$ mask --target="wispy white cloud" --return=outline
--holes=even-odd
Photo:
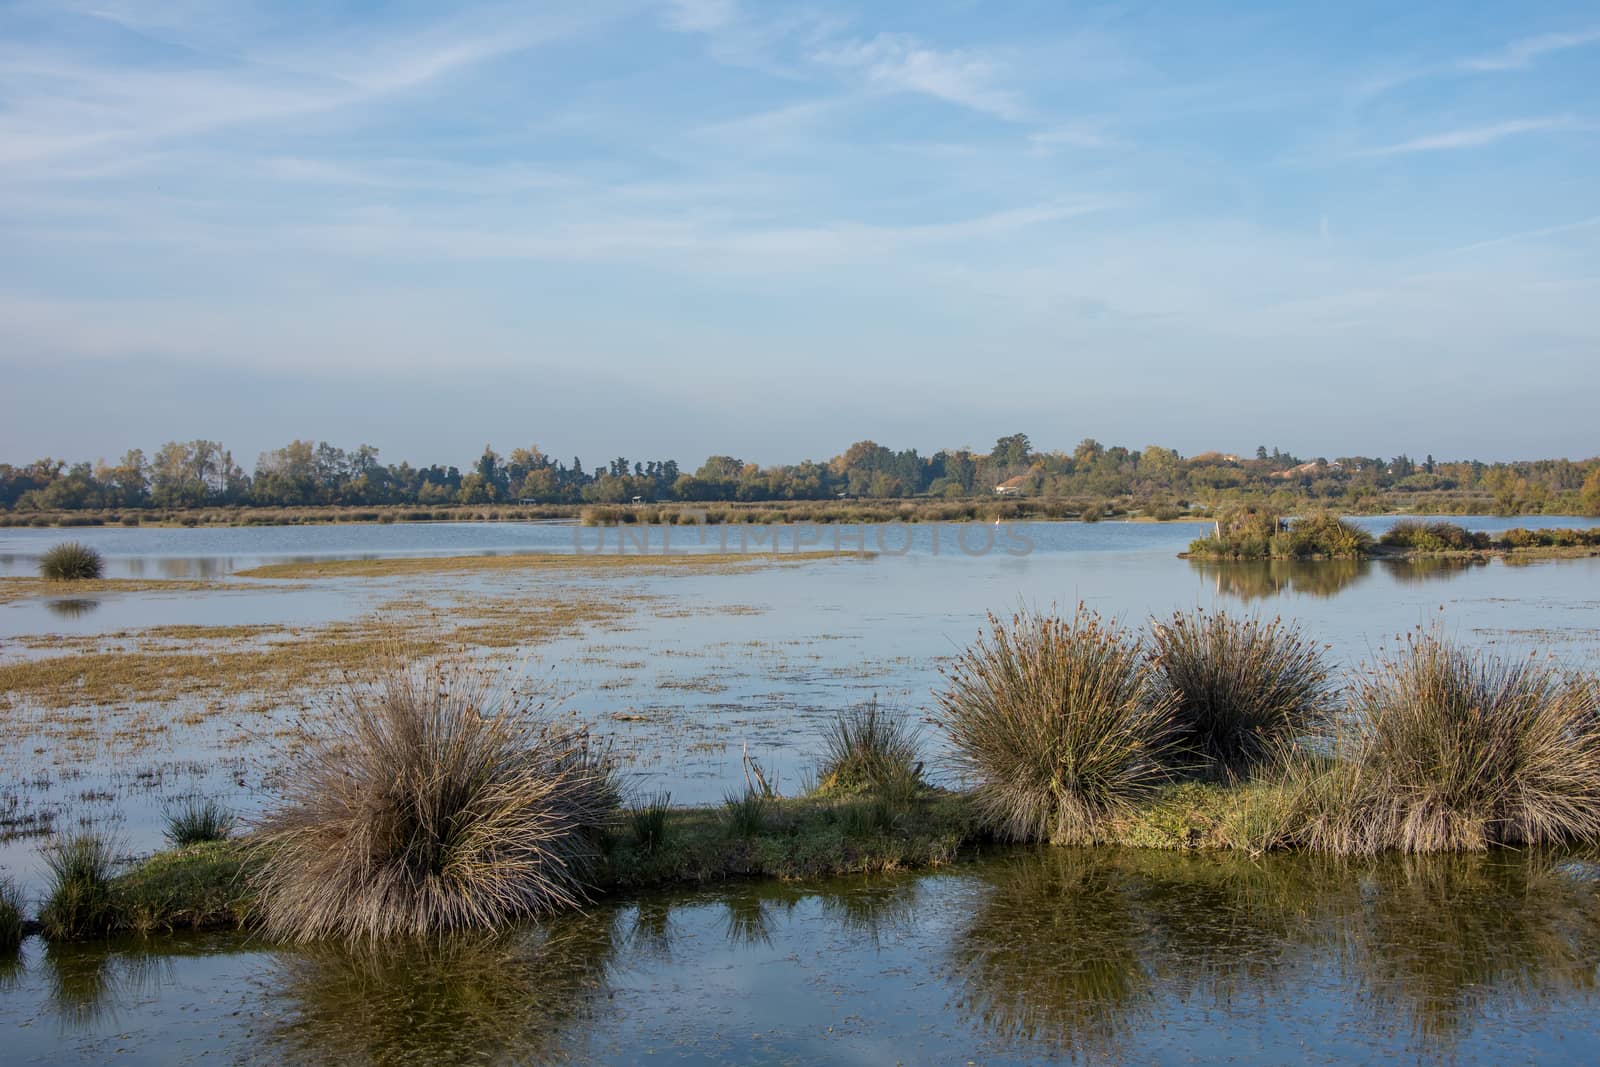
[[[1443,151],[1484,146],[1508,137],[1529,133],[1568,130],[1588,129],[1592,126],[1578,122],[1572,115],[1517,119],[1489,125],[1465,128],[1442,132],[1384,146],[1356,151],[1352,154],[1358,157],[1379,157],[1424,152]]]
[[[920,93],[1010,121],[1022,121],[1029,112],[1020,94],[996,84],[1003,71],[993,58],[968,50],[941,50],[927,46],[906,34],[882,33],[871,39],[835,43],[815,50],[811,58],[824,65],[859,71],[870,85],[889,91]]]
[[[211,132],[238,126],[302,117],[367,103],[423,87],[476,65],[575,34],[587,24],[585,19],[557,15],[486,26],[481,18],[441,24],[414,33],[247,56],[207,57],[183,66],[154,67],[73,61],[45,48],[14,44],[0,49],[0,79],[13,88],[0,115],[0,166],[56,158],[114,145],[124,152],[131,145]]]
[[[1106,147],[1114,143],[1102,123],[1079,121],[1055,126],[1029,135],[1029,146],[1037,153],[1047,153],[1060,148],[1095,149]]]
[[[1443,255],[1454,255],[1526,241],[1531,241],[1562,234],[1592,229],[1600,226],[1600,216],[1594,216],[1581,220],[1512,233],[1495,238],[1473,242],[1447,250]]]
[[[1520,39],[1495,52],[1465,59],[1458,64],[1461,69],[1488,72],[1524,69],[1542,55],[1600,43],[1600,26],[1579,31],[1547,34]]]
[[[669,0],[666,6],[666,19],[669,26],[680,31],[704,33],[724,28],[735,22],[739,15],[737,0]]]

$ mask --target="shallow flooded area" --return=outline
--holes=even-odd
[[[1109,850],[1015,849],[934,873],[789,884],[747,884],[613,900],[505,935],[359,953],[270,947],[236,935],[158,937],[48,948],[35,937],[0,977],[0,1021],[15,1038],[7,1062],[615,1062],[1047,1062],[1337,1061],[1441,1056],[1462,1062],[1584,1062],[1599,1025],[1600,903],[1588,858],[1516,854],[1335,863],[1303,856],[1184,855]],[[473,648],[611,744],[632,787],[686,804],[718,803],[755,756],[787,794],[804,789],[832,715],[871,698],[922,715],[950,657],[974,637],[987,612],[1084,603],[1131,623],[1195,606],[1283,616],[1303,624],[1341,671],[1354,671],[1408,630],[1437,626],[1464,643],[1592,670],[1600,661],[1600,559],[1219,564],[1177,559],[1195,525],[1035,523],[1019,526],[672,529],[646,531],[504,524],[190,530],[3,531],[0,554],[10,585],[0,608],[5,747],[0,759],[0,866],[35,893],[47,835],[87,827],[110,834],[127,857],[159,848],[162,812],[189,797],[215,797],[246,816],[268,801],[295,722],[324,708],[330,687],[397,635],[432,651]],[[36,553],[70,535],[93,541],[109,560],[108,579],[81,593],[29,585]],[[497,564],[311,569],[281,563],[493,555]],[[926,731],[932,778],[952,784]],[[687,564],[661,562],[662,548],[702,554]]]
[[[245,814],[264,803],[290,725],[316,709],[344,673],[364,666],[393,631],[433,649],[477,647],[612,744],[633,784],[682,804],[716,802],[742,779],[746,752],[775,773],[782,792],[799,790],[816,760],[820,731],[837,711],[870,698],[920,715],[947,659],[974,637],[987,612],[1083,603],[1130,623],[1199,605],[1299,620],[1341,669],[1354,670],[1404,631],[1437,625],[1456,638],[1516,655],[1553,655],[1574,668],[1600,664],[1600,558],[1516,564],[1433,560],[1217,563],[1176,559],[1199,527],[1188,523],[599,528],[483,523],[467,524],[0,531],[0,557],[20,585],[0,605],[0,669],[6,702],[0,768],[0,865],[30,883],[42,834],[81,825],[110,831],[130,855],[158,847],[161,811],[192,795],[216,796]],[[90,541],[108,558],[108,581],[89,594],[27,587],[39,551],[69,537]],[[305,569],[273,568],[288,577],[240,577],[240,571],[298,561],[490,556],[494,567],[413,568],[307,577]],[[1473,528],[1499,529],[1540,520],[1471,518]],[[667,567],[667,551],[709,562]],[[1377,531],[1393,520],[1362,520]]]

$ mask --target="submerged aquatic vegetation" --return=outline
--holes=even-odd
[[[191,799],[177,808],[164,813],[165,826],[163,836],[169,844],[179,847],[224,840],[231,834],[234,822],[232,814],[218,801],[209,798],[204,800]]]
[[[918,756],[918,733],[904,715],[883,709],[874,699],[839,714],[824,733],[825,750],[817,772],[819,794],[830,795],[875,792],[902,795],[916,790],[920,784],[922,763]]]
[[[50,881],[50,887],[38,919],[47,938],[68,939],[98,936],[111,932],[120,922],[112,892],[111,881],[115,865],[115,847],[107,839],[98,835],[83,833],[53,842],[42,850]]]
[[[1332,709],[1332,689],[1320,648],[1280,619],[1241,618],[1198,610],[1151,623],[1151,649],[1158,686],[1172,698],[1178,742],[1206,765],[1234,777],[1262,763],[1280,746],[1321,728]]]
[[[1173,698],[1159,693],[1138,638],[1081,605],[1070,618],[1020,612],[1008,621],[990,616],[990,630],[945,670],[946,686],[938,695],[937,721],[953,743],[955,768],[974,783],[974,800],[985,822],[1004,838],[1074,843],[1098,840],[1111,819],[1128,813],[1162,781],[1173,734]]]
[[[391,667],[371,683],[349,686],[322,728],[308,733],[287,777],[285,804],[261,819],[258,837],[262,859],[256,882],[263,925],[272,936],[302,941],[330,938],[360,940],[457,928],[492,928],[529,915],[580,904],[598,849],[598,838],[615,820],[619,797],[610,760],[594,748],[585,732],[550,721],[530,701],[501,691],[495,675],[464,660],[437,667]]]
[[[99,579],[104,569],[103,558],[98,551],[80,542],[66,542],[49,548],[40,558],[39,569],[42,578],[57,581],[73,581]]]
[[[1575,842],[1600,844],[1600,687],[1593,678],[1566,678],[1552,662],[1510,661],[1457,646],[1434,633],[1412,633],[1401,651],[1380,661],[1375,671],[1357,687],[1350,710],[1356,735],[1349,748],[1356,770],[1349,772],[1343,820],[1333,820],[1323,843],[1337,851],[1370,852],[1392,849],[1408,852],[1479,850],[1496,845],[1526,846]]]

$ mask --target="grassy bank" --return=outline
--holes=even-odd
[[[799,879],[943,867],[980,855],[996,841],[980,824],[970,793],[931,791],[903,803],[887,804],[874,796],[773,798],[764,802],[759,829],[747,834],[737,829],[726,805],[669,809],[659,835],[642,836],[635,827],[623,825],[606,842],[589,884],[591,898],[636,890],[715,883],[736,879]],[[247,838],[197,844],[159,852],[109,880],[109,898],[103,927],[56,940],[94,938],[117,932],[155,933],[199,929],[254,928],[258,903],[252,875],[261,858]],[[1099,844],[1137,848],[1204,849],[1248,848],[1253,808],[1263,804],[1263,787],[1184,783],[1165,786],[1109,827]],[[28,933],[41,931],[37,920],[23,924]]]
[[[325,715],[298,728],[276,806],[262,815],[249,842],[208,842],[160,855],[118,876],[107,841],[87,834],[54,841],[43,852],[54,881],[39,914],[44,934],[67,941],[117,931],[252,923],[271,940],[367,942],[454,929],[497,929],[617,891],[745,878],[792,879],[942,866],[993,843],[1240,851],[1301,850],[1335,856],[1600,846],[1600,679],[1534,657],[1506,660],[1419,629],[1338,684],[1323,663],[1323,648],[1290,624],[1196,610],[1131,629],[1081,606],[1070,616],[1024,612],[998,619],[946,667],[929,721],[943,732],[965,791],[949,792],[926,783],[917,721],[869,703],[842,713],[824,737],[813,788],[800,797],[780,797],[757,762],[745,756],[745,788],[714,807],[673,808],[667,796],[626,798],[614,759],[577,719],[556,715],[472,658],[410,660],[392,648],[368,681],[343,687]],[[226,835],[232,820],[214,804],[199,802],[169,817],[169,840],[181,842]]]

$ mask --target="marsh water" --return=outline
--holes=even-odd
[[[54,950],[33,941],[0,982],[7,1063],[597,1063],[1328,1063],[1410,1061],[1591,1063],[1600,1033],[1600,919],[1592,867],[1580,860],[1516,855],[1405,859],[1333,866],[1299,857],[1246,858],[1112,850],[1012,850],[935,874],[736,886],[610,902],[489,940],[460,938],[366,953],[267,948],[235,935],[167,938]]]
[[[741,886],[615,902],[489,944],[451,941],[405,957],[279,951],[232,937],[167,938],[56,952],[34,940],[0,979],[0,1025],[16,1035],[5,1062],[242,1060],[274,1062],[599,1061],[773,1062],[1330,1061],[1442,1056],[1468,1061],[1589,1061],[1599,1022],[1600,913],[1591,869],[1581,858],[1499,857],[1321,866],[1302,860],[1025,850],[922,876],[785,886]],[[1432,626],[1509,656],[1551,655],[1576,668],[1600,667],[1600,558],[1527,563],[1192,563],[1175,557],[1199,531],[1194,525],[1030,523],[1011,526],[599,529],[550,524],[467,524],[199,529],[0,530],[0,574],[30,575],[49,544],[78,538],[103,551],[111,577],[209,580],[194,588],[19,599],[0,604],[0,660],[76,654],[86,636],[129,648],[155,627],[297,627],[367,620],[503,593],[498,573],[275,581],[235,577],[238,570],[284,560],[510,553],[834,551],[838,556],[787,565],[699,571],[572,571],[559,586],[629,607],[624,617],[567,633],[517,654],[516,668],[611,741],[638,789],[671,792],[674,803],[712,803],[743,782],[744,756],[759,758],[786,793],[802,788],[832,714],[868,698],[922,715],[948,658],[973,639],[987,612],[1084,603],[1130,623],[1194,606],[1286,616],[1320,639],[1340,671],[1354,671],[1411,628]],[[87,825],[114,833],[130,855],[158,848],[161,810],[183,796],[214,795],[245,814],[270,800],[271,747],[259,726],[178,704],[133,709],[181,725],[144,750],[111,733],[64,758],[46,745],[15,745],[0,761],[5,793],[52,816],[56,828]],[[0,867],[36,887],[38,838],[0,841]],[[1471,528],[1590,525],[1586,520],[1468,518]],[[937,769],[938,737],[924,737]]]

